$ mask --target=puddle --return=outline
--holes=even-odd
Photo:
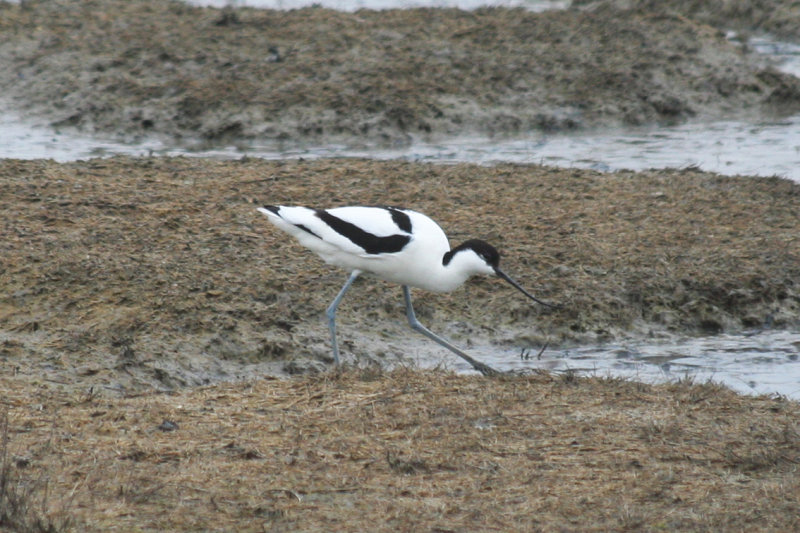
[[[41,120],[27,119],[14,111],[11,103],[3,102],[0,106],[0,147],[0,157],[22,159],[50,159],[63,162],[100,157],[108,157],[116,154],[142,156],[158,153],[180,153],[180,151],[170,150],[164,143],[154,140],[136,144],[127,144],[114,140],[110,137],[94,136],[70,130],[63,132],[53,129]]]
[[[769,57],[775,62],[775,66],[784,72],[800,77],[800,45],[792,43],[780,42],[763,36],[761,37],[752,37],[747,42],[748,46],[757,52],[765,56]],[[729,34],[728,37],[733,40],[736,40],[736,34]]]
[[[689,379],[699,384],[712,380],[744,394],[777,394],[800,401],[800,332],[778,331],[765,331],[756,334],[728,335],[694,338],[690,337],[659,341],[634,341],[604,344],[599,346],[584,346],[567,349],[545,349],[538,358],[536,350],[521,352],[517,350],[500,352],[491,348],[472,348],[472,355],[498,370],[532,371],[545,370],[557,373],[571,372],[583,376],[616,376],[647,383],[659,383]],[[444,366],[462,372],[474,372],[466,362],[444,351],[437,351],[437,357],[420,357],[416,362],[423,367]]]

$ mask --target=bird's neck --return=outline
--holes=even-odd
[[[455,254],[446,265],[442,262],[435,272],[430,273],[432,290],[439,292],[449,292],[455,290],[468,280],[475,272],[470,263],[469,259],[462,254]]]

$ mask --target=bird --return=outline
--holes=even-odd
[[[500,255],[496,248],[481,239],[470,239],[451,249],[449,241],[444,231],[434,220],[415,210],[390,206],[348,206],[322,209],[299,206],[265,205],[257,208],[273,224],[296,239],[300,244],[314,252],[327,263],[350,271],[348,278],[326,311],[335,365],[339,366],[340,356],[336,334],[336,311],[344,296],[355,280],[362,274],[401,285],[405,303],[407,320],[411,328],[443,346],[462,358],[478,371],[486,375],[495,375],[497,371],[474,358],[442,337],[432,332],[418,321],[411,300],[410,287],[436,292],[451,292],[475,275],[495,276],[504,280],[526,296],[541,305],[553,308],[561,307],[543,301],[532,295],[499,267]]]

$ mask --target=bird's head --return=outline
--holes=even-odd
[[[521,287],[518,283],[499,268],[500,255],[496,248],[484,241],[477,239],[470,239],[446,253],[443,258],[443,263],[446,267],[451,261],[458,261],[461,268],[473,275],[481,274],[500,277],[529,298],[542,305],[556,309],[560,306],[547,303],[540,300]]]
[[[500,257],[498,251],[491,245],[481,240],[475,239],[471,239],[454,248],[445,254],[443,258],[443,262],[444,266],[448,266],[452,262],[457,262],[462,269],[466,271],[471,275],[497,275],[495,270],[498,266]]]

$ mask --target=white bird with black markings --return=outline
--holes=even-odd
[[[473,358],[440,336],[436,335],[418,322],[412,305],[409,286],[437,292],[449,292],[457,288],[473,275],[499,276],[535,302],[550,307],[559,307],[541,301],[529,293],[499,268],[499,255],[496,249],[484,241],[471,239],[452,249],[444,232],[439,225],[427,216],[412,210],[395,207],[377,207],[353,206],[328,209],[318,209],[296,206],[266,206],[257,208],[276,226],[296,238],[302,245],[315,252],[326,262],[350,271],[350,276],[327,310],[327,314],[335,363],[339,365],[339,351],[337,342],[335,317],[337,308],[348,289],[359,275],[366,274],[401,285],[405,299],[407,319],[412,328],[449,349],[467,361],[477,370],[485,374],[496,374],[495,370]]]

